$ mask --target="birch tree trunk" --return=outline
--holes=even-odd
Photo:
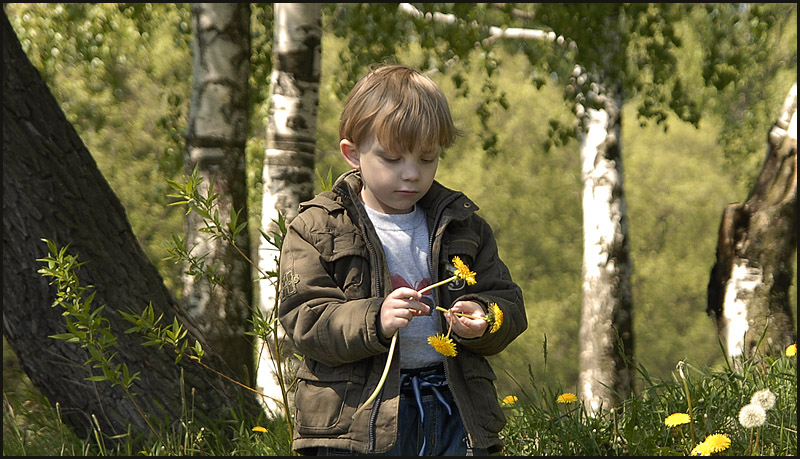
[[[273,67],[270,84],[270,107],[266,135],[266,152],[263,172],[262,231],[268,234],[276,231],[279,212],[289,222],[297,215],[299,203],[313,197],[316,129],[321,61],[321,3],[275,3],[274,11]],[[267,410],[276,410],[282,403],[275,352],[275,343],[258,340],[257,345],[258,364],[257,387],[264,395],[262,403]],[[258,250],[258,262],[262,273],[277,272],[278,250],[262,236]],[[265,317],[270,317],[275,309],[276,295],[272,279],[260,279],[259,284],[259,311]],[[285,350],[281,355],[291,355],[282,331],[276,321],[279,332],[278,340]]]
[[[627,206],[624,193],[621,154],[621,98],[618,91],[613,91],[611,96],[604,98],[604,108],[587,110],[588,126],[580,136],[582,161],[584,254],[583,259],[583,287],[578,387],[579,396],[584,402],[590,416],[603,408],[614,408],[632,392],[634,375],[629,360],[633,354],[631,275]]]
[[[249,30],[250,14],[249,3],[193,3],[192,10],[194,32],[193,49],[193,90],[186,136],[185,165],[187,175],[197,168],[202,181],[200,191],[204,196],[213,183],[213,192],[219,195],[217,201],[219,216],[223,224],[229,222],[232,210],[240,212],[238,221],[247,222],[245,156],[248,117],[250,37]],[[222,284],[216,287],[205,277],[188,274],[188,263],[183,276],[183,301],[187,311],[200,326],[235,373],[232,377],[247,385],[254,383],[254,357],[252,340],[244,333],[252,329],[250,322],[253,290],[250,265],[229,242],[201,231],[205,225],[199,215],[193,212],[185,218],[186,246],[194,256],[208,255],[204,260],[210,267],[217,266],[216,275],[222,279]],[[249,253],[249,235],[243,230],[235,242],[245,255]]]
[[[796,130],[797,90],[795,82],[788,94],[776,121],[768,134],[766,156],[758,181],[745,202],[728,206],[724,211],[721,219],[715,265],[712,269],[709,283],[707,312],[714,317],[719,337],[729,358],[739,364],[742,357],[751,357],[757,353],[781,352],[789,345],[796,342],[796,331],[789,302],[789,290],[794,282],[793,263],[797,247],[797,134]],[[764,339],[758,347],[763,334]]]

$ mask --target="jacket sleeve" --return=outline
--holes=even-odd
[[[382,298],[348,299],[342,287],[338,285],[333,276],[334,269],[332,256],[340,257],[353,256],[345,243],[342,250],[332,250],[336,237],[329,232],[314,230],[312,217],[314,210],[324,212],[320,209],[311,209],[298,215],[289,226],[282,247],[280,261],[279,321],[301,354],[331,367],[356,361],[382,353],[388,350],[379,338],[378,319]],[[356,250],[356,244],[350,243],[351,249]]]
[[[456,336],[455,340],[459,345],[475,353],[485,355],[491,355],[501,352],[518,336],[527,329],[527,317],[521,288],[513,281],[506,265],[499,257],[497,244],[492,230],[488,223],[478,216],[473,216],[476,220],[475,229],[479,235],[479,246],[477,254],[470,269],[476,273],[476,285],[469,287],[466,293],[456,298],[454,302],[467,300],[478,301],[487,311],[492,303],[496,303],[503,314],[503,320],[499,329],[495,333],[490,333],[489,329],[480,337],[467,339]]]

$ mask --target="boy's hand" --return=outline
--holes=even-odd
[[[430,307],[419,301],[421,296],[417,291],[407,287],[401,287],[391,292],[383,301],[380,312],[380,323],[382,335],[388,340],[398,329],[406,327],[414,316],[425,315],[430,314]]]
[[[463,338],[472,338],[479,337],[483,335],[488,326],[488,322],[481,318],[485,316],[485,312],[479,303],[472,301],[457,301],[450,309],[450,311],[468,314],[482,319],[474,319],[447,313],[444,314],[449,324],[452,324],[452,331]]]

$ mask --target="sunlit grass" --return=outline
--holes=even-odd
[[[797,452],[797,373],[796,356],[764,357],[744,363],[739,371],[727,367],[699,369],[686,364],[684,372],[691,401],[691,413],[683,383],[677,370],[671,380],[655,380],[650,378],[644,368],[639,368],[641,389],[638,394],[626,400],[619,409],[603,411],[595,416],[589,416],[581,403],[564,403],[565,393],[558,388],[538,387],[532,374],[533,383],[521,388],[514,405],[505,405],[509,422],[503,432],[506,443],[505,455],[533,456],[538,455],[612,455],[635,456],[688,455],[706,439],[713,449],[723,449],[711,455],[748,455],[754,445],[750,429],[740,424],[738,417],[741,410],[759,390],[769,389],[776,397],[775,405],[767,411],[766,422],[762,427],[760,441],[752,450],[752,455],[781,456],[795,456]],[[694,436],[688,423],[678,423],[676,413],[690,414],[693,420]]]
[[[683,372],[691,401],[691,414],[683,381],[678,371],[668,381],[650,378],[645,368],[639,367],[639,392],[614,410],[605,410],[593,416],[588,415],[582,402],[574,397],[574,393],[559,387],[542,387],[530,371],[526,382],[518,382],[518,392],[500,395],[509,422],[501,434],[506,444],[502,455],[517,456],[561,455],[566,456],[610,455],[631,456],[689,455],[707,438],[722,450],[710,455],[749,455],[778,456],[795,456],[797,452],[797,372],[796,355],[783,355],[746,361],[739,371],[729,367],[699,369],[687,362]],[[244,419],[235,414],[213,426],[198,426],[191,422],[183,422],[183,432],[163,434],[166,447],[154,440],[144,441],[135,447],[128,441],[99,445],[96,437],[80,439],[60,420],[59,413],[22,376],[15,385],[6,384],[12,370],[19,376],[19,368],[4,368],[4,404],[3,455],[33,456],[44,455],[163,455],[165,451],[180,451],[182,455],[240,455],[285,456],[291,454],[289,433],[284,419]],[[756,438],[753,429],[740,425],[739,414],[756,393],[766,389],[776,396],[774,405],[766,411],[766,420]],[[683,416],[671,416],[678,412],[692,415],[694,436]]]

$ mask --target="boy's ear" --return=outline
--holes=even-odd
[[[342,139],[339,144],[341,153],[348,165],[355,169],[360,169],[360,156],[354,143],[346,139]]]

